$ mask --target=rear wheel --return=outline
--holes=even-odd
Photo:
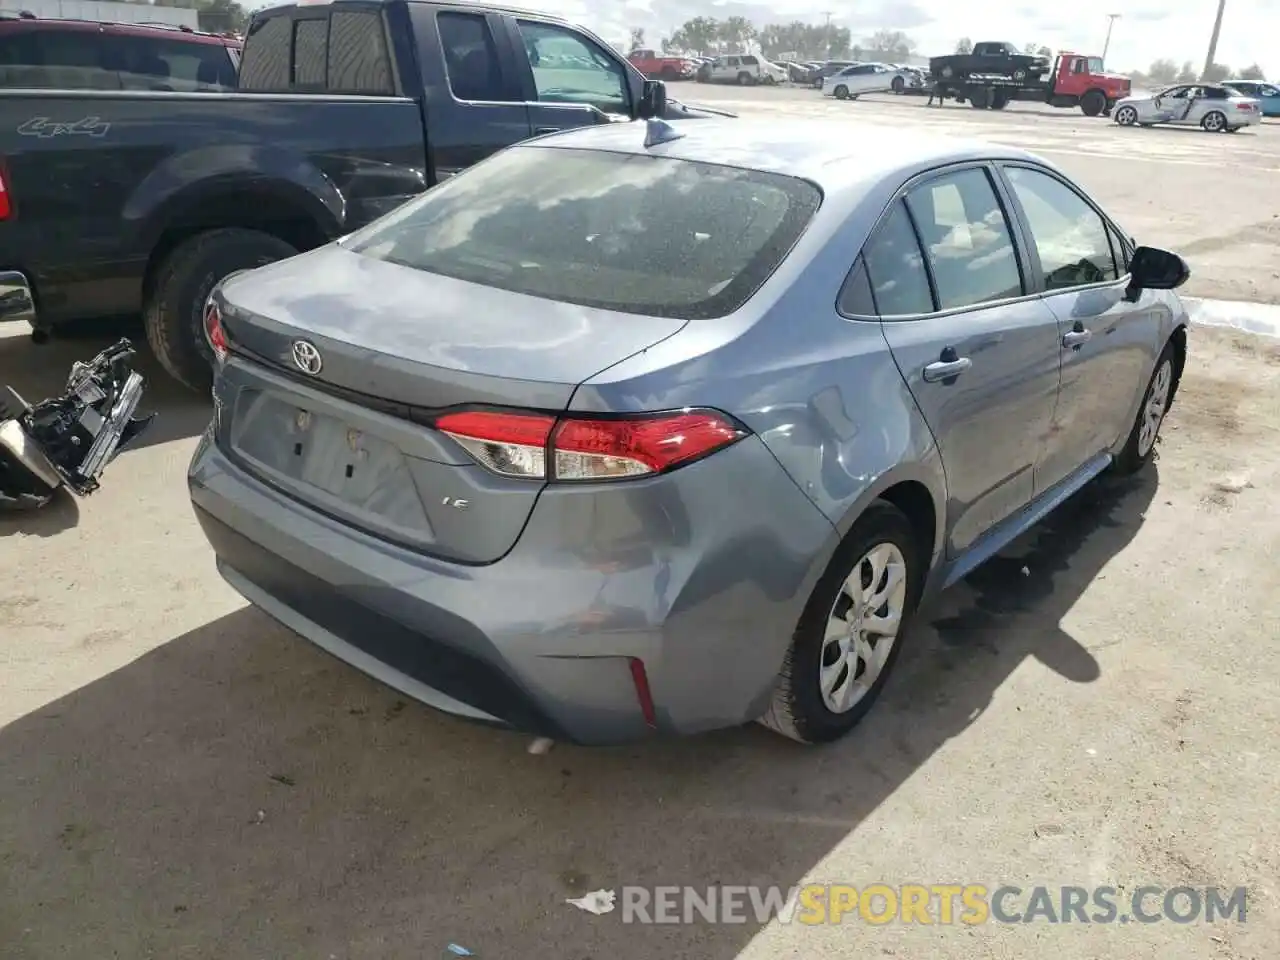
[[[662,68],[659,75],[660,79],[667,82],[674,81],[678,77],[676,70],[669,65]]]
[[[900,650],[903,631],[918,600],[923,585],[925,559],[921,556],[909,519],[889,503],[876,502],[861,516],[846,536],[807,603],[782,666],[772,702],[760,722],[779,733],[804,743],[832,742],[849,732],[867,713],[882,690]]]
[[[1106,106],[1106,97],[1101,91],[1095,90],[1090,90],[1082,98],[1080,104],[1082,111],[1086,116],[1093,117],[1097,116],[1102,113]]]
[[[1207,114],[1201,121],[1201,126],[1205,131],[1215,133],[1224,131],[1227,127],[1227,118],[1222,112],[1214,110]]]
[[[156,270],[144,310],[146,336],[154,354],[166,371],[178,381],[196,391],[208,391],[212,381],[212,352],[204,336],[203,313],[205,304],[214,287],[232,272],[259,267],[297,254],[297,250],[281,239],[260,231],[238,228],[221,228],[200,233],[184,241],[167,255]]]
[[[1005,91],[998,90],[993,92],[989,106],[994,110],[1002,110],[1009,104],[1009,94]]]
[[[987,109],[990,105],[990,91],[985,88],[977,88],[971,94],[969,100],[971,107],[975,109]]]
[[[1137,123],[1138,115],[1135,107],[1129,106],[1123,106],[1115,111],[1114,120],[1118,125],[1125,126],[1131,126]]]

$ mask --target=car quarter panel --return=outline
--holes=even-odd
[[[910,479],[925,486],[937,505],[935,543],[939,542],[946,498],[941,464],[930,433],[890,353],[878,321],[849,321],[835,311],[837,296],[869,229],[906,175],[895,174],[880,183],[869,184],[852,209],[822,211],[784,263],[744,308],[728,318],[692,322],[671,338],[609,368],[584,383],[575,394],[570,409],[600,412],[674,408],[686,405],[712,406],[734,415],[756,433],[811,502],[843,535],[872,498],[897,481]]]

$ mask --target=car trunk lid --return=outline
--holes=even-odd
[[[239,463],[284,492],[352,526],[421,551],[469,563],[493,562],[513,546],[543,485],[541,481],[505,478],[481,468],[453,439],[430,426],[435,415],[449,408],[477,405],[522,408],[558,413],[565,409],[578,385],[607,367],[679,331],[685,321],[603,311],[485,287],[370,258],[332,246],[227,280],[217,297],[232,352],[217,389],[226,422],[218,440]]]

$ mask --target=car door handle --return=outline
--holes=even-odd
[[[940,360],[926,366],[923,371],[923,379],[929,382],[935,382],[955,377],[971,367],[972,361],[966,357],[959,357],[954,359]]]
[[[555,126],[543,126],[534,128],[534,134],[537,135],[548,134],[560,131],[563,128]]]
[[[1064,348],[1075,348],[1090,340],[1092,336],[1092,332],[1087,329],[1080,328],[1074,329],[1063,336],[1062,341]]]

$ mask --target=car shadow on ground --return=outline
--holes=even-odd
[[[136,449],[198,435],[209,422],[210,406],[208,399],[187,389],[169,377],[152,355],[142,331],[136,324],[121,322],[98,326],[98,330],[82,332],[79,328],[39,345],[23,334],[0,337],[0,380],[12,386],[29,404],[60,395],[75,361],[87,362],[103,349],[125,336],[136,348],[135,368],[145,379],[145,388],[138,415],[155,412],[158,416],[128,449]]]
[[[952,738],[964,735],[1011,673],[1034,657],[1071,683],[1091,683],[1100,672],[1083,639],[1066,634],[1059,622],[1103,567],[1136,533],[1158,483],[1154,468],[1137,481],[1092,485],[1003,555],[951,592],[919,624],[882,701],[847,742],[808,750],[755,727],[607,750],[557,746],[544,757],[526,753],[527,738],[454,720],[403,700],[247,607],[192,631],[0,730],[0,937],[11,960],[64,956],[325,957],[434,958],[455,942],[484,957],[732,960],[759,929],[759,923],[688,926],[626,926],[618,911],[598,918],[565,904],[565,898],[626,884],[795,884]]]

